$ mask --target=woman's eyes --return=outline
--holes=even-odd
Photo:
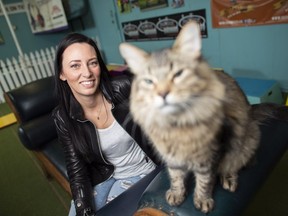
[[[70,67],[74,69],[77,69],[81,67],[81,65],[79,64],[72,64]]]
[[[86,65],[89,67],[94,67],[98,66],[99,62],[98,64],[98,61],[93,61],[91,62],[90,62]],[[77,69],[81,68],[81,64],[80,63],[76,63],[69,66],[73,69]]]
[[[98,61],[93,61],[88,64],[90,66],[97,66],[98,65]]]

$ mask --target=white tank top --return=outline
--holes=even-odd
[[[115,119],[114,121],[108,128],[102,129],[97,129],[100,139],[100,146],[104,154],[106,159],[115,166],[115,169],[113,177],[119,179],[130,177],[137,176],[144,174],[145,175],[152,171],[156,167],[152,160],[147,157],[144,152],[135,141],[119,124]]]

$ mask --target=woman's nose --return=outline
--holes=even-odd
[[[92,71],[90,71],[88,66],[84,66],[86,67],[83,67],[82,76],[86,77],[90,77],[92,73],[90,72]]]

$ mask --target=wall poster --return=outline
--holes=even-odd
[[[130,13],[131,11],[131,4],[129,0],[117,0],[117,6],[120,13]]]
[[[138,20],[127,22],[122,23],[122,30],[124,35],[125,41],[137,41],[158,40],[168,40],[175,39],[184,24],[191,20],[197,21],[200,27],[202,38],[207,38],[208,36],[206,18],[206,12],[204,8],[200,10],[183,13],[174,14],[170,15]]]
[[[68,25],[64,9],[61,1],[57,0],[23,0],[24,3],[28,18],[32,32],[33,33],[41,33],[58,31],[69,28],[68,27]]]
[[[168,4],[167,0],[138,0],[139,7],[141,11],[156,9],[163,8],[163,7],[167,7],[168,5]]]
[[[176,8],[183,7],[185,3],[185,1],[183,0],[173,0],[172,3],[172,5],[170,5],[174,8]]]
[[[231,27],[262,25],[288,23],[288,0],[211,0],[212,25],[214,28]]]

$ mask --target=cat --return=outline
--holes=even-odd
[[[172,47],[149,53],[128,43],[122,43],[119,47],[122,56],[134,75],[131,89],[130,102],[131,113],[134,119],[143,129],[152,142],[154,147],[167,166],[170,180],[170,188],[166,193],[166,201],[173,206],[179,206],[185,199],[186,194],[185,179],[190,172],[194,173],[195,185],[193,199],[195,207],[205,213],[212,211],[214,207],[214,202],[212,194],[217,175],[219,175],[223,188],[234,193],[237,187],[238,171],[249,163],[258,147],[260,138],[260,130],[257,120],[252,118],[251,107],[240,87],[234,79],[223,71],[214,71],[202,57],[201,50],[201,38],[198,24],[191,21],[184,26],[179,33]]]

